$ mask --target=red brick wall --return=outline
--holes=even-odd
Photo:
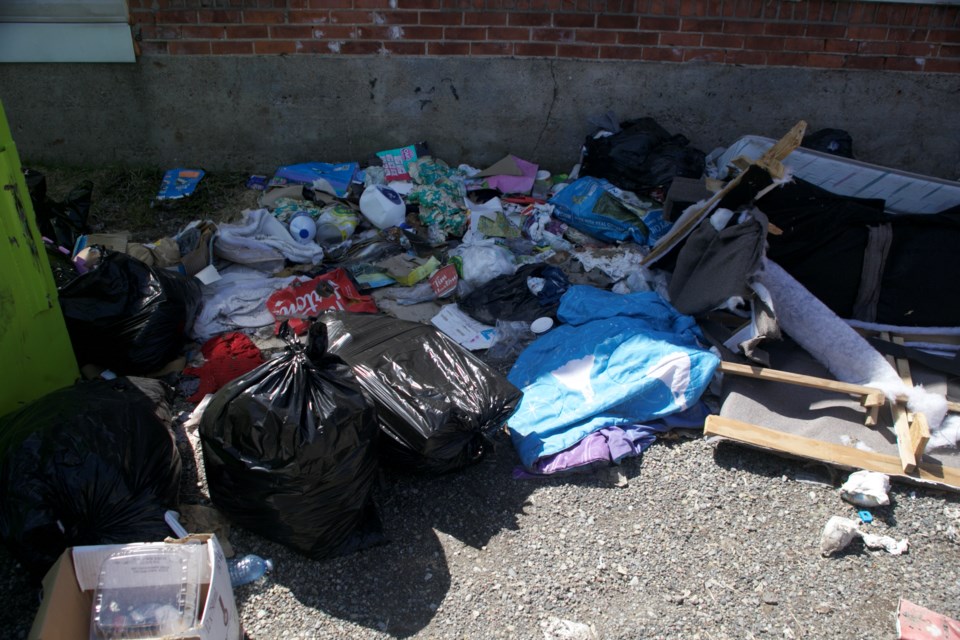
[[[960,73],[960,7],[835,0],[183,0],[128,0],[133,24],[143,54],[287,54],[528,57],[597,60],[631,60],[776,66]]]

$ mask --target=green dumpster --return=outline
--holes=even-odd
[[[0,417],[56,389],[71,385],[78,377],[78,368],[58,301],[57,291],[46,253],[36,225],[34,214],[17,153],[3,108],[0,102]]]

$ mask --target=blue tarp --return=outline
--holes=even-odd
[[[539,338],[522,353],[507,378],[524,392],[522,401],[507,423],[522,463],[530,469],[538,458],[563,451],[594,431],[609,426],[633,424],[679,412],[693,405],[707,388],[720,359],[698,345],[699,330],[691,317],[680,314],[653,291],[623,295],[586,286],[574,286],[562,297],[557,317],[565,323]]]

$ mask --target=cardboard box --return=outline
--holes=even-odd
[[[211,534],[200,534],[177,540],[169,539],[165,542],[124,545],[105,545],[77,547],[66,550],[43,579],[44,598],[29,634],[30,640],[89,640],[91,632],[91,612],[101,566],[106,559],[118,551],[134,549],[139,551],[163,548],[169,545],[199,544],[203,546],[201,575],[199,622],[197,626],[173,637],[194,640],[241,640],[242,633],[225,557],[216,537]]]

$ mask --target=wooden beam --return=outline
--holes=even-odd
[[[898,399],[897,403],[891,407],[897,441],[898,450],[904,470],[908,472],[915,468],[917,460],[922,457],[926,444],[929,439],[929,427],[925,418],[922,414],[918,417],[906,409],[906,402]],[[896,369],[904,384],[913,388],[913,383],[908,360],[903,358],[897,358],[886,354],[885,359]],[[880,332],[879,337],[883,340],[902,346],[904,342],[903,337],[893,336],[888,332]]]
[[[780,164],[792,151],[801,146],[804,135],[807,127],[807,123],[801,120],[784,136],[760,157],[756,164],[768,169],[773,177],[779,179],[783,177],[783,168]]]
[[[913,419],[910,424],[909,431],[911,446],[915,455],[918,460],[923,456],[926,446],[930,438],[929,424],[923,412],[913,414]]]
[[[917,457],[911,444],[910,427],[910,422],[907,411],[901,402],[891,403],[891,411],[894,422],[894,429],[897,439],[897,446],[902,470],[907,473],[913,472],[917,465]]]
[[[837,392],[861,397],[861,404],[866,407],[882,406],[885,402],[885,396],[880,389],[795,373],[769,368],[723,361],[720,365],[720,370],[725,373],[758,379],[785,383]]]
[[[719,436],[743,443],[787,454],[843,466],[880,472],[893,476],[904,477],[932,482],[955,489],[960,490],[960,469],[922,460],[912,473],[904,473],[898,457],[817,440],[719,416],[712,415],[707,417],[704,429],[705,435]]]

